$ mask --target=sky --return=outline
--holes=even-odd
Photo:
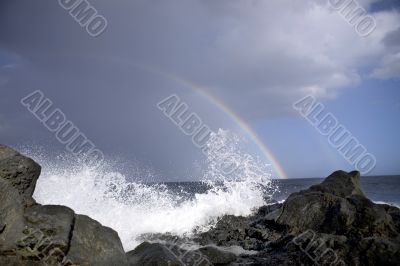
[[[124,1],[93,0],[89,2],[107,22],[106,30],[97,36],[90,35],[62,5],[75,0],[54,1],[2,0],[0,4],[0,142],[15,147],[29,146],[50,154],[65,152],[65,145],[59,143],[53,134],[20,103],[21,99],[38,89],[108,157],[154,171],[163,180],[195,180],[204,155],[180,129],[156,107],[158,103],[174,93],[212,130],[224,129],[239,135],[248,141],[249,151],[272,165],[274,178],[323,177],[338,169],[353,170],[357,166],[349,161],[305,118],[292,105],[309,94],[324,106],[376,160],[376,165],[367,175],[400,175],[400,16],[399,1],[389,0],[361,0],[355,1],[377,25],[368,36],[362,36],[331,3],[338,1],[306,0],[302,1],[288,0],[218,0],[146,0]]]

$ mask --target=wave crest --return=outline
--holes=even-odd
[[[206,188],[201,192],[192,193],[188,191],[189,186],[196,184],[187,183],[179,185],[174,189],[167,183],[162,184],[138,182],[128,182],[129,178],[105,165],[101,168],[96,170],[80,165],[61,164],[56,160],[46,160],[33,152],[25,152],[42,165],[43,170],[33,197],[41,204],[56,204],[65,205],[71,208],[77,213],[87,215],[112,228],[117,231],[126,251],[134,248],[144,240],[145,235],[161,233],[170,233],[176,235],[190,237],[194,230],[199,231],[206,231],[211,227],[224,215],[239,215],[246,216],[251,214],[253,210],[265,204],[266,195],[271,195],[274,188],[271,182],[270,168],[239,148],[240,140],[237,136],[227,131],[220,130],[213,134],[207,144],[206,155],[206,167],[204,175],[200,178]],[[141,173],[132,173],[139,176]]]

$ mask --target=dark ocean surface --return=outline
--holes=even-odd
[[[196,182],[136,183],[126,182],[125,176],[118,173],[105,174],[101,172],[97,175],[84,171],[78,173],[67,170],[67,174],[59,171],[55,174],[45,174],[39,179],[34,197],[40,204],[52,204],[68,206],[78,213],[87,215],[116,230],[120,234],[125,250],[131,250],[144,241],[142,237],[151,234],[160,234],[169,233],[181,236],[189,234],[195,229],[207,231],[221,217],[225,215],[247,216],[259,207],[264,205],[266,199],[280,202],[286,199],[291,193],[306,189],[315,184],[322,182],[322,178],[271,180],[272,184],[264,180],[262,184],[248,179],[231,181],[224,180],[221,184]],[[366,195],[375,202],[384,203],[400,206],[400,176],[372,176],[361,178],[361,186]]]
[[[361,185],[364,192],[368,198],[375,202],[381,203],[385,203],[400,206],[400,176],[375,176],[361,177]],[[266,192],[266,196],[272,196],[273,199],[277,201],[284,201],[291,193],[306,189],[313,185],[321,183],[324,178],[305,178],[301,179],[281,179],[272,181],[274,187],[278,189],[271,195],[270,191]],[[199,182],[172,182],[168,183],[164,183],[168,188],[168,189],[185,197],[184,198],[192,197],[196,193],[204,193],[209,188],[206,184]]]

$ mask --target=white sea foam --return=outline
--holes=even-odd
[[[126,176],[105,166],[101,169],[93,170],[81,165],[63,165],[54,160],[48,160],[41,158],[34,153],[28,154],[40,163],[43,167],[42,174],[38,181],[34,197],[40,204],[58,204],[65,205],[71,208],[77,213],[87,215],[112,228],[117,231],[123,243],[125,250],[130,250],[137,246],[143,240],[142,235],[152,233],[169,233],[181,236],[189,236],[195,230],[207,230],[217,222],[218,218],[226,214],[247,216],[251,214],[254,209],[265,204],[265,190],[271,188],[270,174],[267,167],[248,154],[242,152],[237,147],[238,139],[228,132],[221,130],[209,140],[207,152],[207,170],[202,178],[211,188],[204,193],[198,193],[190,198],[185,198],[169,189],[166,185],[135,182],[128,182]],[[137,176],[141,173],[132,173]],[[233,165],[235,171],[231,172]]]

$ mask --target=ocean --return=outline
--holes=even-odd
[[[179,182],[149,183],[150,176],[140,169],[127,172],[109,162],[105,162],[100,168],[93,169],[79,163],[73,163],[73,159],[66,157],[46,157],[34,151],[25,150],[25,154],[37,161],[42,167],[42,173],[39,179],[33,196],[38,203],[70,206],[77,214],[84,214],[117,231],[124,247],[125,251],[130,251],[153,234],[163,234],[168,233],[179,236],[191,237],[194,231],[199,232],[206,231],[213,227],[223,215],[248,216],[271,200],[281,202],[292,193],[321,182],[322,178],[274,180],[268,165],[235,148],[236,143],[222,134],[221,138],[210,144],[204,173],[197,178],[203,182]],[[361,177],[361,186],[368,197],[375,202],[400,205],[400,176],[378,176],[374,177]],[[228,175],[221,172],[221,166],[226,164],[228,159],[233,160],[238,167]],[[133,177],[142,177],[141,180]]]
[[[363,191],[369,199],[377,203],[383,203],[393,205],[400,208],[400,175],[392,175],[390,176],[373,176],[361,177],[361,186]],[[297,179],[276,179],[272,180],[273,194],[270,190],[265,192],[265,197],[269,197],[278,202],[282,202],[292,193],[307,189],[311,186],[321,183],[325,178],[299,178]],[[210,186],[202,182],[164,182],[166,183],[159,183],[167,186],[169,190],[181,195],[181,197],[187,200],[193,198],[198,193],[206,193]]]
[[[39,203],[46,204],[57,204],[69,206],[78,213],[87,215],[116,230],[122,240],[125,250],[131,250],[144,241],[149,234],[166,233],[190,237],[193,230],[202,231],[207,231],[224,215],[249,215],[259,207],[263,206],[268,198],[282,203],[291,193],[306,189],[312,185],[322,182],[323,178],[294,179],[280,180],[269,180],[266,185],[248,180],[233,181],[216,184],[208,182],[176,182],[154,183],[137,183],[127,182],[121,174],[115,172],[101,175],[99,180],[99,174],[85,170],[59,173],[45,173],[39,180],[34,196]],[[361,184],[364,192],[372,200],[377,203],[384,203],[400,206],[400,176],[370,176],[361,178]]]

